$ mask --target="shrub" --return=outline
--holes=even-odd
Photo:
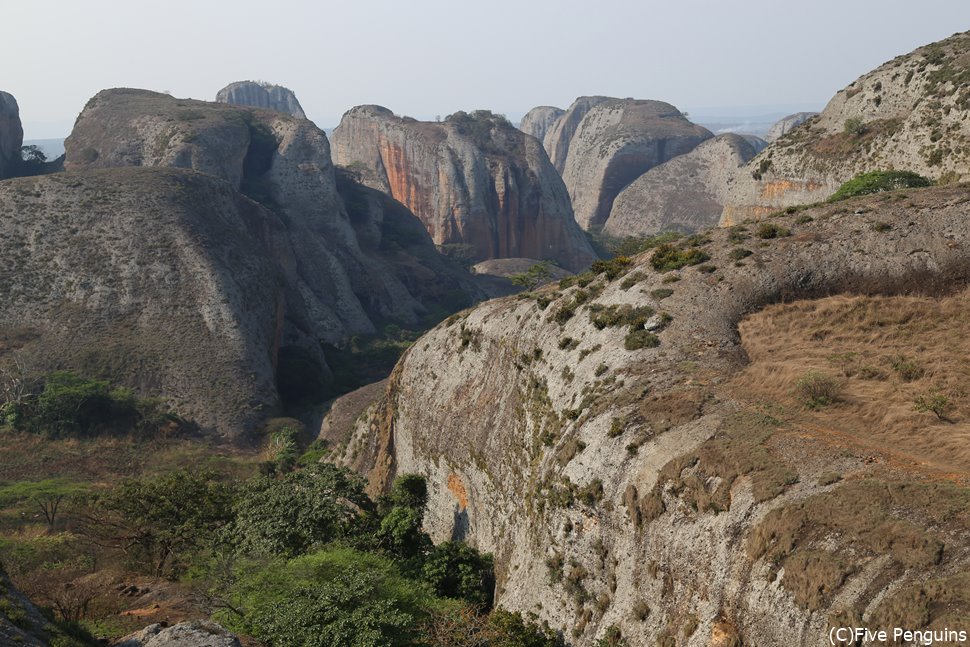
[[[810,408],[815,409],[833,404],[839,400],[843,385],[841,381],[836,378],[817,372],[812,372],[805,375],[796,382],[795,389],[796,395],[801,402]]]
[[[903,380],[908,382],[916,380],[920,378],[925,374],[925,370],[914,360],[902,355],[894,356],[889,362],[893,370],[896,371]]]
[[[930,186],[931,182],[926,178],[910,171],[875,171],[858,175],[845,183],[831,196],[830,201],[838,201],[853,197],[906,188],[917,188]]]
[[[675,290],[668,288],[659,288],[651,291],[650,294],[654,299],[659,300],[665,299],[673,294]]]
[[[845,120],[844,125],[844,134],[854,137],[861,136],[867,132],[867,128],[862,119],[858,117],[852,117]]]
[[[951,403],[948,397],[938,392],[932,391],[926,394],[922,394],[917,396],[914,401],[914,410],[918,412],[931,413],[935,414],[939,420],[947,420],[945,413],[949,408]]]
[[[523,273],[513,275],[509,277],[513,285],[524,287],[527,290],[532,290],[539,285],[547,283],[552,278],[551,263],[548,261],[542,261],[531,266]]]
[[[759,225],[755,233],[756,236],[761,239],[771,239],[789,236],[791,231],[774,223],[764,222]]]
[[[598,260],[593,262],[590,268],[590,272],[597,274],[605,274],[607,279],[611,281],[615,279],[625,272],[632,262],[631,259],[625,256],[618,256],[609,260]]]
[[[710,259],[709,255],[697,248],[691,248],[684,250],[679,249],[669,244],[662,244],[655,249],[650,258],[651,265],[658,271],[663,272],[679,269],[686,266],[695,265],[702,263]]]
[[[66,372],[55,372],[45,376],[43,390],[34,399],[23,402],[16,417],[30,431],[55,438],[73,436],[85,436],[108,432],[119,432],[133,429],[141,416],[138,399],[127,389],[113,388],[107,381],[88,379]]]
[[[624,345],[627,350],[637,350],[645,348],[653,348],[659,345],[660,341],[657,336],[645,330],[636,330],[629,333],[625,338]]]
[[[438,596],[461,599],[484,608],[491,608],[495,586],[492,555],[482,554],[475,549],[461,542],[444,542],[433,548],[422,566],[422,576]]]
[[[489,647],[560,647],[562,643],[548,626],[539,626],[534,623],[525,621],[519,612],[510,612],[503,609],[497,609],[489,616],[488,627],[491,633]]]
[[[751,251],[740,247],[736,247],[729,252],[729,257],[733,260],[738,261],[752,255]]]

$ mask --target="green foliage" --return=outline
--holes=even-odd
[[[729,254],[729,258],[736,261],[739,261],[752,255],[751,251],[744,248],[738,247],[734,247]]]
[[[226,527],[232,519],[232,488],[215,480],[213,473],[181,470],[153,478],[127,480],[93,499],[89,510],[83,517],[82,534],[100,544],[124,551],[138,566],[156,576],[165,576],[179,573],[192,554],[210,545],[221,528]]]
[[[489,616],[488,627],[497,634],[490,643],[488,647],[560,647],[561,643],[553,631],[546,627],[540,627],[534,623],[527,622],[518,611],[514,613],[501,609],[497,609]]]
[[[438,596],[461,599],[478,606],[489,609],[492,605],[495,586],[492,555],[482,554],[475,549],[461,542],[445,542],[434,547],[426,558],[422,568],[422,576]]]
[[[916,397],[914,401],[914,410],[918,412],[929,413],[933,413],[940,420],[947,420],[946,413],[951,404],[950,399],[945,395],[935,390],[925,394],[921,394]]]
[[[817,372],[810,372],[796,381],[795,388],[796,395],[801,402],[810,408],[814,409],[831,405],[839,401],[843,385],[842,380]]]
[[[833,202],[853,197],[906,188],[917,188],[931,186],[931,182],[926,178],[910,171],[875,171],[867,173],[860,174],[845,183],[828,199]]]
[[[624,346],[627,350],[637,350],[647,348],[654,348],[660,344],[659,338],[655,335],[645,330],[636,330],[631,332],[625,337]]]
[[[458,132],[469,137],[481,148],[487,152],[491,152],[496,150],[492,137],[492,131],[496,129],[509,129],[513,128],[510,122],[503,115],[495,114],[488,110],[476,110],[470,113],[459,111],[445,117],[444,122],[455,126]]]
[[[869,130],[861,118],[857,117],[851,117],[845,120],[843,131],[846,135],[853,137],[858,137],[864,134]]]
[[[612,281],[627,271],[632,262],[631,258],[624,256],[618,256],[609,260],[598,260],[593,262],[589,271],[595,274],[605,274],[607,280]]]
[[[605,328],[626,325],[635,328],[642,327],[647,320],[654,314],[653,308],[646,306],[640,306],[634,307],[628,304],[604,306],[597,304],[591,304],[589,317],[590,321],[596,328],[601,330]]]
[[[650,296],[657,300],[662,300],[671,296],[674,292],[674,290],[669,288],[660,288],[650,291]]]
[[[419,622],[436,602],[428,590],[403,576],[395,564],[387,558],[346,548],[330,548],[285,562],[271,562],[264,566],[244,564],[239,567],[229,595],[231,606],[243,614],[223,613],[218,618],[230,628],[276,645],[299,645],[305,647],[402,647],[415,644]]]
[[[761,222],[755,232],[755,236],[764,240],[790,236],[790,231],[786,228],[770,222]]]
[[[673,243],[684,236],[678,232],[666,232],[648,237],[629,236],[621,238],[612,237],[598,229],[591,229],[587,234],[593,247],[600,256],[609,258],[614,257],[632,257],[666,243]]]
[[[514,285],[523,287],[527,290],[531,290],[540,285],[547,283],[552,278],[551,265],[550,261],[543,261],[529,267],[527,271],[523,273],[513,275],[509,278]]]
[[[890,366],[904,381],[908,382],[916,380],[922,377],[925,373],[925,369],[915,360],[902,355],[897,355],[890,359]]]
[[[364,492],[362,479],[346,470],[331,465],[319,463],[277,478],[259,477],[246,484],[235,501],[235,531],[239,548],[251,555],[292,557],[308,552],[312,547],[350,536],[365,527],[373,511],[373,505]]]
[[[662,272],[672,271],[687,266],[700,264],[710,259],[709,255],[700,249],[693,247],[686,249],[680,249],[670,244],[660,244],[655,250],[650,258],[651,264],[655,270]]]
[[[383,514],[376,536],[378,545],[397,557],[408,559],[421,557],[431,549],[431,541],[427,534],[422,531],[423,517],[428,496],[426,481],[422,476],[415,474],[404,474],[396,479],[389,494],[381,500],[380,507]]]

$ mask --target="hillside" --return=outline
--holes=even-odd
[[[970,111],[970,33],[965,32],[926,46],[888,62],[861,77],[837,93],[818,116],[789,131],[754,158],[732,184],[721,222],[729,226],[750,217],[761,217],[780,208],[825,200],[843,183],[859,173],[877,170],[909,170],[938,181],[955,182],[970,175],[970,127],[966,118]]]
[[[371,489],[381,491],[394,474],[417,472],[428,477],[431,504],[425,526],[436,540],[459,537],[496,554],[499,604],[546,619],[580,647],[620,634],[632,644],[758,644],[817,645],[836,619],[860,618],[872,626],[951,627],[970,612],[966,574],[970,565],[970,497],[966,440],[970,432],[962,356],[967,343],[959,317],[967,301],[969,192],[963,187],[891,193],[816,208],[756,225],[717,230],[648,251],[627,266],[618,260],[530,295],[494,300],[451,318],[421,339],[399,362],[383,395],[358,419],[342,460],[368,458]],[[913,404],[935,393],[947,398],[945,421]]]

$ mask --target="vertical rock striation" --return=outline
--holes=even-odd
[[[548,106],[539,106],[529,111],[522,119],[519,125],[519,129],[526,133],[535,137],[538,141],[543,142],[547,132],[566,111],[559,108]]]
[[[284,113],[304,120],[306,116],[294,92],[288,88],[263,82],[249,81],[241,81],[229,84],[218,92],[216,96],[216,102],[234,105],[260,108]]]

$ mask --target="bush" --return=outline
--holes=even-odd
[[[765,222],[760,224],[755,232],[755,236],[761,239],[772,239],[782,237],[786,237],[790,235],[790,231],[789,230],[774,223]]]
[[[930,393],[918,395],[914,401],[914,410],[918,412],[929,413],[935,414],[938,419],[943,421],[948,420],[945,415],[951,404],[948,397],[938,392],[932,391]]]
[[[709,255],[697,248],[691,248],[684,250],[679,249],[670,244],[662,244],[655,249],[650,258],[651,265],[658,271],[663,272],[679,269],[686,266],[695,265],[702,263],[710,259]]]
[[[868,129],[861,118],[857,117],[852,117],[845,120],[843,132],[847,135],[854,137],[860,136],[866,133]]]
[[[813,372],[805,375],[796,382],[795,389],[796,395],[801,402],[810,408],[814,409],[830,405],[839,401],[843,383],[838,379],[821,373]]]
[[[739,261],[752,255],[751,251],[741,247],[737,247],[732,249],[728,256],[733,260]]]
[[[145,400],[145,407],[129,390],[122,388],[112,388],[108,381],[88,379],[66,372],[54,372],[43,378],[43,390],[34,398],[25,400],[18,407],[16,418],[18,424],[27,430],[54,438],[88,436],[104,433],[116,433],[135,429],[141,417],[154,418],[154,411],[149,411],[154,403]]]
[[[485,609],[492,607],[495,585],[492,555],[482,554],[475,549],[461,542],[445,542],[434,547],[426,559],[422,568],[422,577],[438,596],[461,599]]]
[[[645,330],[636,330],[629,333],[625,338],[624,345],[627,350],[637,350],[645,348],[652,348],[657,347],[660,343],[659,337]]]
[[[926,178],[910,171],[876,171],[861,174],[846,182],[832,195],[829,201],[838,201],[853,197],[906,188],[917,188],[931,186],[931,182]]]
[[[493,633],[492,639],[489,643],[489,647],[560,647],[561,643],[554,632],[545,626],[541,627],[531,622],[525,621],[519,612],[512,613],[503,609],[497,609],[489,616],[488,627]]]

